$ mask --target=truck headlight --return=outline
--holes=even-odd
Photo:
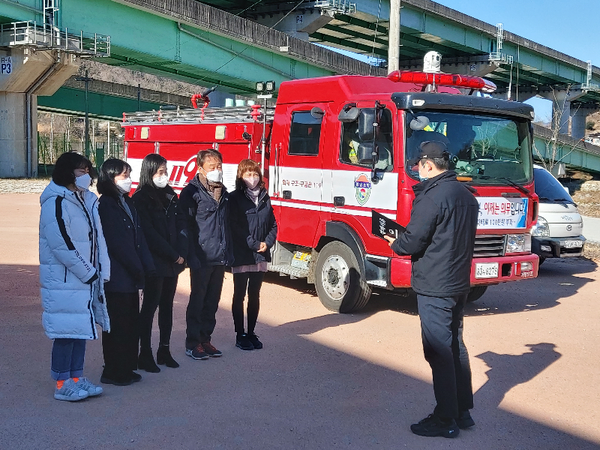
[[[550,237],[550,232],[548,222],[542,216],[538,216],[537,223],[533,226],[532,231],[532,235],[538,237]]]
[[[531,234],[511,234],[507,235],[506,248],[505,254],[518,253],[531,253]]]

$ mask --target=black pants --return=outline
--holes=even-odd
[[[140,344],[141,350],[149,350],[151,347],[151,336],[154,317],[157,308],[159,309],[158,318],[158,324],[160,332],[160,337],[159,344],[168,346],[170,342],[170,338],[172,329],[173,307],[173,301],[177,285],[178,277],[160,277],[146,277],[145,282],[144,294],[139,318],[140,340]]]
[[[116,380],[128,380],[132,371],[137,369],[139,331],[138,327],[139,305],[139,293],[124,293],[106,292],[106,299],[111,328],[110,333],[102,332],[102,344],[105,364],[103,376]]]
[[[463,311],[467,294],[450,297],[442,298],[417,295],[419,315],[421,320],[422,338],[425,358],[432,368],[434,392],[437,404],[435,411],[437,415],[446,418],[458,418],[459,411],[470,410],[473,406],[473,398],[470,367],[468,353],[463,341]]]
[[[210,266],[198,269],[191,270],[191,291],[190,298],[186,312],[186,320],[187,324],[186,337],[186,349],[192,349],[201,343],[210,342],[216,323],[216,314],[222,290],[225,268],[224,266]]]
[[[244,333],[244,300],[247,291],[248,295],[247,316],[247,334],[253,334],[258,317],[260,298],[260,291],[265,272],[247,272],[245,273],[233,273],[234,289],[232,307],[232,312],[235,330],[236,333]]]

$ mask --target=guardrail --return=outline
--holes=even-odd
[[[45,49],[59,50],[84,56],[97,57],[106,57],[110,56],[110,36],[93,33],[85,33],[81,30],[79,34],[73,33],[69,33],[68,29],[62,30],[54,27],[40,26],[34,21],[26,21],[24,22],[16,22],[0,25],[0,47],[35,47]]]

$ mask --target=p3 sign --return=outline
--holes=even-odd
[[[12,73],[12,58],[10,57],[1,57],[0,60],[0,74],[7,74],[7,75]]]

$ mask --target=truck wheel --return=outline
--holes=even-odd
[[[346,313],[361,310],[368,302],[371,295],[371,290],[360,272],[360,267],[354,254],[348,246],[338,241],[333,241],[324,246],[317,258],[315,270],[315,287],[320,300],[327,309],[337,312]]]
[[[475,301],[482,297],[486,291],[488,287],[489,286],[474,286],[476,287],[472,287],[468,295],[467,299],[467,303],[470,303]]]

